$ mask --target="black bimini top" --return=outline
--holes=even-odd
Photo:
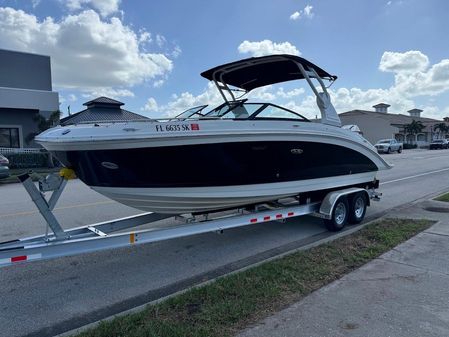
[[[314,69],[319,76],[324,79],[333,80],[337,79],[337,76],[331,75],[314,64],[303,58],[293,55],[282,54],[280,55],[273,55],[249,58],[218,66],[201,73],[202,76],[209,80],[214,80],[229,85],[249,91],[262,86],[283,82],[305,78],[299,69],[297,63],[301,64],[306,71]]]

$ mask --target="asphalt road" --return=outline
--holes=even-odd
[[[86,324],[237,269],[300,246],[331,234],[326,231],[320,220],[309,217],[302,217],[282,223],[268,223],[226,231],[222,234],[211,233],[135,247],[100,252],[12,266],[0,269],[0,336],[51,336]],[[388,161],[396,166],[392,170],[380,172],[382,199],[379,203],[373,202],[367,213],[368,219],[376,217],[396,207],[449,189],[449,150],[434,151],[420,150],[410,150],[400,154],[383,155]],[[71,181],[62,196],[55,213],[66,228],[88,224],[139,213],[135,210],[115,203],[95,193],[78,181]],[[42,233],[44,224],[30,199],[20,184],[0,185],[0,241]]]

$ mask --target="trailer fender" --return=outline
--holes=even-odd
[[[330,192],[326,195],[321,204],[318,216],[325,219],[331,219],[335,204],[340,197],[344,196],[348,196],[355,193],[362,192],[366,193],[367,206],[371,205],[370,204],[370,196],[367,190],[362,188],[354,187]]]

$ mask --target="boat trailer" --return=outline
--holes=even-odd
[[[184,225],[159,229],[146,229],[127,232],[120,232],[142,225],[173,217],[172,215],[149,212],[127,217],[80,227],[64,230],[53,213],[53,209],[67,184],[68,180],[76,178],[72,170],[64,168],[58,173],[53,173],[39,180],[37,187],[28,174],[20,175],[19,179],[32,200],[47,223],[45,234],[26,238],[0,242],[0,267],[7,266],[24,262],[54,258],[98,251],[172,239],[210,232],[223,232],[224,230],[272,221],[284,221],[289,218],[305,215],[313,215],[327,220],[331,225],[330,230],[340,230],[345,224],[347,216],[342,224],[338,217],[342,215],[337,212],[340,206],[339,201],[348,196],[359,196],[366,201],[360,217],[363,217],[370,199],[379,200],[380,193],[376,192],[374,188],[368,189],[355,187],[329,192],[322,201],[312,201],[308,199],[305,203],[301,204],[296,200],[288,204],[260,205],[249,208],[242,208],[230,215],[211,217],[211,214],[195,215],[188,217],[175,216],[184,221]],[[45,192],[51,192],[51,196],[46,199]]]

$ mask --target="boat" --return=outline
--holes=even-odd
[[[74,170],[79,179],[96,191],[118,202],[144,211],[168,214],[204,213],[276,201],[289,197],[300,199],[302,195],[311,196],[312,192],[327,191],[344,187],[357,186],[369,187],[375,185],[377,172],[391,167],[378,154],[376,150],[361,134],[342,127],[340,119],[331,102],[325,81],[333,82],[337,78],[304,58],[292,55],[271,55],[244,59],[207,70],[200,75],[214,82],[225,102],[205,113],[206,106],[196,107],[176,118],[129,121],[92,122],[66,126],[57,126],[38,135],[35,140],[60,160],[63,165]],[[319,122],[312,122],[298,113],[272,103],[256,103],[235,96],[238,92],[245,94],[259,87],[294,80],[306,80],[316,97],[321,116]]]

